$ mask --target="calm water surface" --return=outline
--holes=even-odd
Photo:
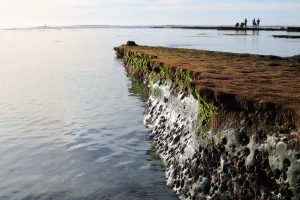
[[[0,37],[0,199],[177,199],[172,190],[165,186],[164,171],[159,159],[147,138],[147,132],[142,122],[145,97],[143,88],[128,78],[120,60],[116,59],[113,47],[133,39],[141,44],[157,45],[252,53],[269,54],[284,56],[299,54],[300,50],[299,40],[271,38],[270,34],[278,34],[274,32],[247,33],[250,35],[239,36],[229,35],[236,33],[210,30],[138,29],[125,29],[112,28],[108,29],[65,29],[43,30],[0,30]]]

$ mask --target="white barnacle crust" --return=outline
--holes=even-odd
[[[236,130],[229,125],[218,131],[204,130],[199,131],[197,126],[198,114],[198,102],[192,95],[176,94],[173,92],[172,83],[167,81],[161,82],[151,83],[152,90],[158,91],[148,97],[144,121],[149,131],[149,135],[156,147],[165,165],[167,182],[179,196],[182,199],[237,199],[242,198],[253,199],[259,196],[263,198],[268,196],[277,199],[289,199],[292,195],[295,199],[299,199],[300,162],[296,157],[294,151],[288,150],[283,137],[275,136],[268,136],[264,142],[260,143],[256,142],[254,136],[242,138],[236,135]],[[241,128],[245,128],[243,121],[240,121]]]

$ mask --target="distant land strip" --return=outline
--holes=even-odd
[[[152,28],[170,28],[187,29],[204,29],[221,30],[250,30],[254,31],[258,30],[269,31],[279,31],[296,32],[300,32],[300,27],[287,27],[281,26],[277,27],[269,27],[263,26],[259,28],[248,27],[246,28],[238,28],[231,26],[155,26]]]

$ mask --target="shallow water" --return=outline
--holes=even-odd
[[[157,45],[250,53],[271,54],[282,56],[291,56],[300,52],[299,39],[280,39],[270,37],[276,32],[263,32],[240,36],[223,34],[235,34],[234,30],[223,32],[211,30],[151,29],[100,28],[96,29],[0,30],[0,161],[0,199],[178,199],[166,185],[163,167],[153,148],[147,138],[147,132],[142,122],[144,109],[145,92],[138,83],[132,81],[128,78],[120,60],[116,59],[113,47],[132,39],[141,44]]]

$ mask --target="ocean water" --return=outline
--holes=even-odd
[[[140,84],[128,78],[121,61],[116,58],[113,47],[134,39],[139,44],[205,49],[212,50],[292,56],[300,52],[299,39],[282,39],[270,37],[277,32],[250,32],[245,35],[238,35],[233,31],[131,28],[130,28],[68,28],[0,30],[0,199],[46,199],[178,199],[172,190],[166,186],[164,168],[151,143],[147,138],[147,131],[142,123],[143,119],[144,105],[147,95]]]

